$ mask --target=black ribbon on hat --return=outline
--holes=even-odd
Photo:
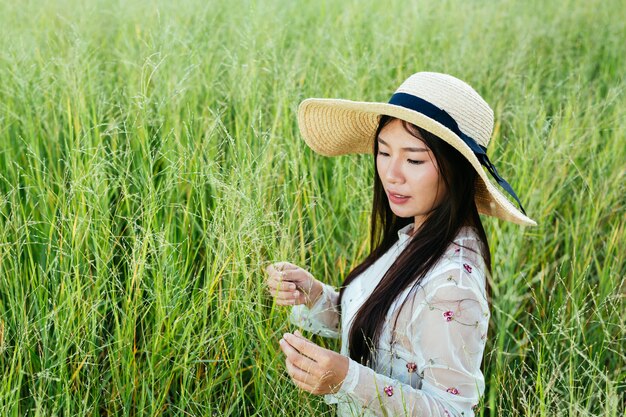
[[[423,99],[406,93],[394,93],[388,103],[404,107],[418,112],[436,121],[449,129],[462,139],[470,148],[474,153],[481,164],[486,167],[489,172],[499,185],[511,195],[515,199],[519,206],[522,213],[526,214],[520,200],[509,183],[500,176],[495,167],[486,154],[486,148],[478,143],[471,137],[463,133],[459,128],[457,123],[453,117],[449,115],[446,111]]]

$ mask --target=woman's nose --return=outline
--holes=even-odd
[[[390,160],[386,170],[386,178],[388,182],[400,182],[404,179],[401,170],[401,162],[399,158],[390,158]]]

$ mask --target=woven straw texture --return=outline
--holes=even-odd
[[[521,225],[536,225],[535,221],[523,214],[491,181],[475,155],[462,139],[445,126],[422,114],[406,108],[388,103],[370,102],[360,102],[342,99],[309,98],[300,103],[298,110],[298,122],[300,131],[307,145],[320,155],[331,156],[355,153],[373,153],[374,135],[381,115],[386,115],[405,120],[427,130],[453,146],[468,159],[479,175],[476,186],[476,204],[480,213],[492,216]],[[491,108],[474,89],[464,82],[450,75],[430,72],[420,72],[410,76],[396,91],[413,95],[421,98],[444,110],[454,118],[462,132],[471,137],[482,146],[487,147],[492,134],[494,121],[493,112]]]

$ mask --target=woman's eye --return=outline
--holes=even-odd
[[[411,164],[418,165],[423,163],[425,161],[412,160],[408,159],[410,160],[406,160]],[[381,151],[378,151],[378,155],[385,156],[390,156],[386,153]]]

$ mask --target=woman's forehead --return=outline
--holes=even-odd
[[[380,144],[394,147],[411,148],[416,151],[420,148],[425,150],[429,150],[427,145],[421,138],[418,131],[414,128],[412,132],[407,131],[402,120],[398,119],[394,119],[382,128],[377,139]]]

